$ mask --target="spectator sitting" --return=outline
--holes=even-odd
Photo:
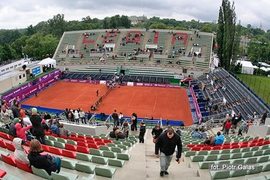
[[[114,126],[113,131],[110,132],[109,135],[110,138],[116,138],[116,136],[115,131],[119,128],[115,127]]]
[[[20,138],[15,138],[14,137],[13,142],[15,148],[14,155],[15,160],[20,160],[18,161],[22,162],[26,164],[29,164],[29,159],[28,161],[27,155],[22,145],[24,144],[24,141]]]
[[[224,135],[219,132],[217,132],[217,135],[214,140],[214,145],[222,145],[223,144],[225,139]]]
[[[25,141],[27,140],[26,131],[27,131],[32,128],[31,124],[30,126],[22,127],[24,126],[20,123],[16,123],[15,125],[16,133],[17,137],[23,139],[21,140]]]
[[[44,151],[43,150],[39,141],[35,139],[32,139],[30,143],[30,150],[28,156],[29,161],[31,166],[34,166],[35,168],[47,170],[46,171],[50,176],[52,171],[58,173],[60,172],[61,164],[61,159],[58,157],[54,157],[48,154],[44,155],[42,155],[40,154]]]
[[[129,125],[127,121],[126,120],[123,124],[123,125],[122,129],[126,137],[127,138],[129,134]]]
[[[191,133],[192,138],[197,139],[201,139],[202,137],[201,133],[197,130],[199,129],[194,129],[196,130]]]
[[[205,133],[205,129],[203,129],[202,128],[201,133],[203,139],[207,139],[207,135],[208,136],[206,132]]]
[[[57,127],[57,123],[58,122],[54,121],[50,128],[50,129],[53,133],[58,135],[59,136],[60,135],[60,131],[58,125]]]
[[[121,129],[119,129],[115,130],[115,132],[116,140],[121,139],[125,139],[125,134],[124,133],[119,130]]]
[[[69,131],[65,129],[62,123],[59,125],[59,128],[60,136],[69,136]]]

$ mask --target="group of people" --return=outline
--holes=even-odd
[[[74,122],[79,124],[81,120],[82,125],[83,124],[87,124],[87,123],[91,117],[91,112],[85,113],[81,108],[75,109],[74,110],[66,108],[64,114],[65,112],[66,119],[67,117],[68,122],[70,122],[74,123]]]
[[[51,116],[47,113],[40,115],[36,108],[32,108],[30,112],[23,109],[18,101],[14,100],[10,107],[6,101],[1,101],[1,121],[2,127],[7,128],[10,135],[14,136],[13,143],[15,148],[14,155],[14,159],[20,161],[20,162],[34,167],[40,169],[44,169],[50,176],[52,171],[53,172],[59,173],[61,168],[61,159],[58,157],[52,156],[48,154],[44,154],[41,144],[45,144],[45,130],[53,129],[55,122],[51,118]],[[29,146],[30,148],[28,154],[24,147],[24,144],[28,141],[30,141]],[[9,114],[5,114],[7,111]]]
[[[129,129],[131,129],[131,131],[137,131],[137,115],[136,113],[132,113],[131,119],[131,123],[130,124],[126,118],[125,119],[123,114],[121,111],[118,115],[117,109],[116,111],[115,109],[111,116],[113,121],[113,127],[114,127],[112,132],[110,132],[110,137],[113,138],[122,139],[127,138],[129,133]],[[140,124],[140,142],[144,143],[144,135],[146,130],[145,129],[145,123],[142,121]]]
[[[61,159],[58,157],[53,156],[48,154],[44,154],[43,151],[41,144],[37,139],[34,139],[30,141],[30,146],[29,153],[27,154],[25,149],[24,148],[25,141],[18,137],[13,139],[13,143],[15,148],[14,155],[14,159],[19,161],[25,164],[32,166],[39,169],[44,169],[50,176],[52,171],[53,172],[59,173],[61,168]]]

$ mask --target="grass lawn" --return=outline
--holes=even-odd
[[[262,76],[250,75],[244,74],[241,74],[237,75],[241,80],[242,81],[247,85],[260,97],[268,104],[270,104],[270,77]]]

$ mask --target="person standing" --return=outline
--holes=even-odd
[[[224,133],[225,135],[229,135],[229,131],[231,127],[231,125],[232,125],[230,120],[228,119],[225,124],[224,128],[225,132]]]
[[[160,135],[162,134],[163,130],[160,126],[160,124],[158,124],[153,128],[151,133],[153,138],[153,142],[155,143],[155,152],[158,152],[157,142]]]
[[[120,126],[122,126],[124,122],[124,120],[122,112],[120,112],[119,115]]]
[[[96,91],[96,95],[98,98],[99,94],[99,90]]]
[[[160,152],[160,168],[161,168],[160,172],[160,176],[168,175],[169,174],[168,171],[167,171],[170,165],[171,159],[172,161],[173,154],[175,151],[176,146],[177,146],[176,161],[179,165],[182,151],[182,144],[180,136],[177,135],[172,127],[168,127],[166,131],[160,135],[157,141],[157,148]],[[159,152],[157,150],[156,154],[157,156]]]
[[[144,143],[144,136],[146,131],[146,127],[144,122],[142,121],[140,124],[140,128],[139,139],[139,143]]]
[[[41,144],[45,144],[45,135],[44,130],[41,123],[42,121],[41,117],[37,114],[37,110],[36,108],[32,108],[32,114],[30,118],[31,124],[32,122],[32,127],[31,131],[32,135],[36,137],[36,138]]]
[[[261,122],[260,120],[261,124],[265,124],[265,121],[267,117],[267,111],[265,111],[261,118]]]
[[[133,113],[131,118],[132,122],[131,127],[131,131],[135,131],[133,130],[137,131],[137,114],[135,113]]]
[[[112,117],[114,122],[114,127],[120,126],[119,125],[119,117],[115,108],[113,115],[112,113]]]

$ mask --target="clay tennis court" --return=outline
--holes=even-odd
[[[106,114],[111,114],[114,109],[124,114],[124,116],[131,116],[132,112],[136,112],[138,116],[142,118],[147,117],[157,119],[182,120],[187,125],[193,125],[191,111],[189,106],[188,97],[185,89],[179,88],[144,87],[138,87],[120,86],[122,87],[113,89],[103,100],[99,107],[98,112],[103,112]],[[52,86],[39,93],[37,97],[33,97],[23,102],[23,104],[50,108],[61,109],[69,108],[73,109],[81,108],[85,111],[89,110],[91,105],[97,100],[96,91],[99,90],[99,95],[106,94],[107,88],[105,85],[98,85],[83,83],[76,83],[60,81]]]

